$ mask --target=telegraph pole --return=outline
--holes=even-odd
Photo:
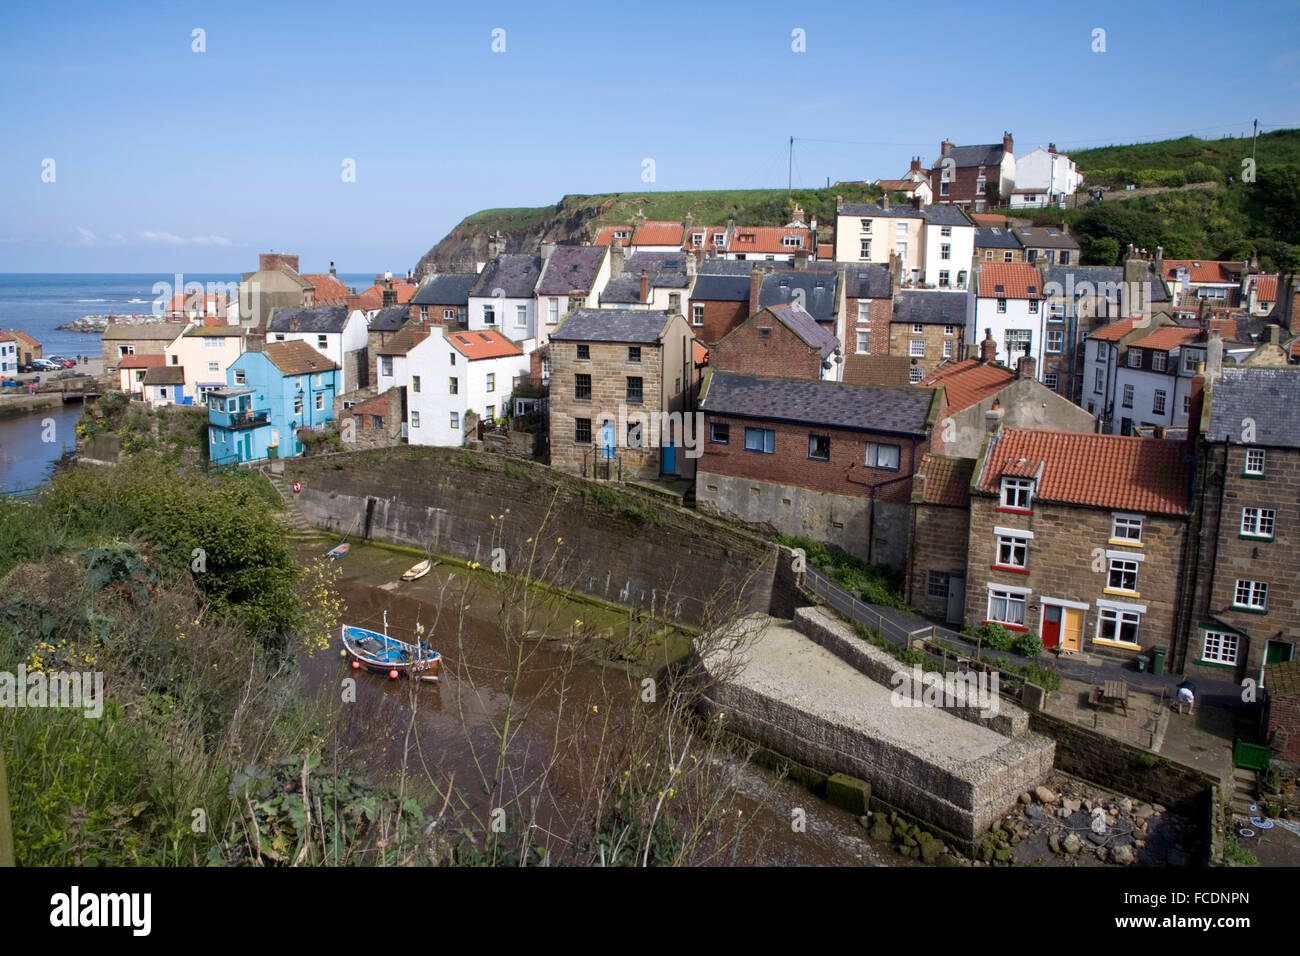
[[[789,141],[788,172],[788,183],[787,188],[788,192],[792,191],[792,162],[794,138],[791,134]]]
[[[1256,144],[1259,124],[1257,119],[1255,119],[1253,125],[1252,148],[1252,169],[1255,169]]]

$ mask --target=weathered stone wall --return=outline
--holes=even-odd
[[[529,537],[541,539],[535,573],[559,585],[629,605],[649,608],[691,624],[700,620],[704,607],[766,612],[771,604],[777,550],[771,543],[618,486],[598,485],[530,463],[479,452],[409,446],[362,454],[286,462],[286,478],[303,482],[297,504],[313,523],[334,533],[424,548],[489,565],[493,548],[504,548],[508,571],[524,571],[522,563],[533,550]]]
[[[945,619],[948,611],[948,598],[929,596],[927,585],[928,572],[932,570],[965,579],[967,571],[968,541],[970,517],[968,508],[922,503],[917,503],[913,505],[912,553],[909,561],[907,599],[909,604],[928,616]]]

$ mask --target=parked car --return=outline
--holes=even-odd
[[[36,370],[33,364],[28,363],[18,365],[18,372],[23,374],[30,373]]]
[[[37,371],[56,371],[60,370],[64,367],[56,363],[51,360],[42,358],[34,360],[32,364],[33,369]]]
[[[61,356],[49,356],[47,360],[58,366],[65,368],[71,368],[77,364],[73,359]]]

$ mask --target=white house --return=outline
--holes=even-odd
[[[465,439],[465,413],[471,411],[484,420],[504,416],[516,376],[529,372],[529,351],[535,343],[527,342],[527,350],[495,330],[452,331],[431,335],[415,344],[406,355],[404,371],[407,402],[407,434],[410,445],[461,446]]]
[[[515,343],[536,338],[536,305],[535,292],[544,264],[542,255],[503,254],[495,257],[486,264],[467,299],[469,329],[473,331],[486,330],[497,330]]]
[[[984,263],[978,268],[975,314],[975,322],[967,327],[967,344],[973,346],[989,329],[996,344],[995,359],[1014,369],[1022,355],[1029,354],[1035,361],[1037,369],[1043,369],[1045,344],[1044,326],[1045,310],[1041,276],[1039,270],[1025,263]],[[1063,348],[1064,342],[1051,342],[1053,353]]]
[[[1054,143],[1044,149],[1040,147],[1016,158],[1015,175],[1015,185],[1009,200],[1012,208],[1038,207],[1049,205],[1059,205],[1082,185],[1083,179],[1076,163],[1067,156],[1057,152]]]
[[[165,347],[165,365],[184,367],[183,398],[199,404],[206,404],[206,393],[212,390],[226,387],[228,367],[244,352],[245,330],[239,325],[224,324],[208,325],[200,321],[191,323],[188,329]]]
[[[337,389],[339,393],[348,392],[360,387],[368,332],[368,318],[362,310],[339,306],[274,309],[268,322],[267,342],[304,341],[340,367]]]
[[[535,311],[538,317],[538,345],[545,345],[551,332],[572,308],[593,308],[597,305],[600,289],[604,288],[610,276],[612,258],[609,248],[600,246],[558,246],[547,259],[536,287],[536,300]]]

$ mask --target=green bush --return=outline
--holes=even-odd
[[[1011,631],[1000,624],[990,622],[982,625],[970,625],[962,632],[969,637],[980,642],[982,650],[1004,651],[1012,651],[1015,638]]]
[[[1014,653],[1024,657],[1034,658],[1043,651],[1043,644],[1039,636],[1031,631],[1026,631],[1015,636],[1011,648]]]
[[[1053,668],[1032,662],[1023,669],[1023,676],[1029,681],[1049,691],[1059,690],[1061,683],[1061,674]]]
[[[902,597],[902,576],[886,565],[871,565],[840,549],[808,539],[790,535],[776,535],[775,540],[782,545],[804,550],[807,561],[836,583],[862,600],[874,604],[906,610],[906,603]]]

